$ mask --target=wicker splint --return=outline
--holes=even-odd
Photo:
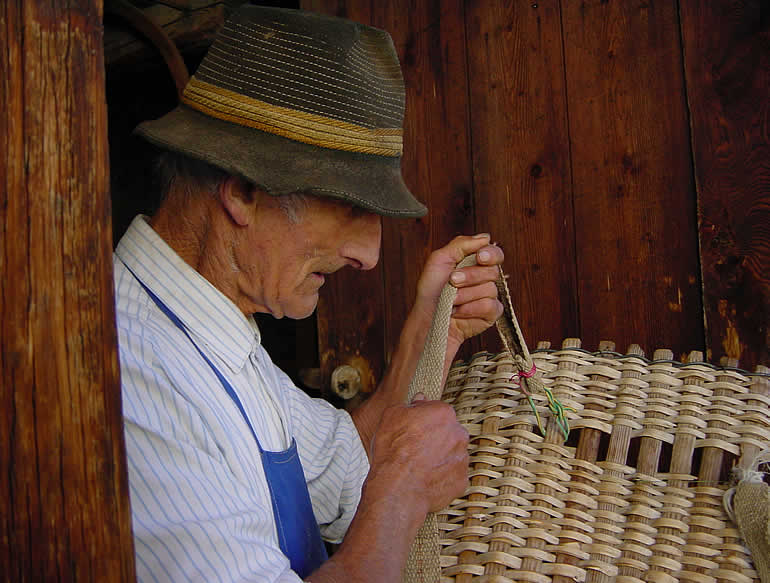
[[[453,364],[443,395],[471,436],[471,485],[465,496],[437,515],[442,582],[636,582],[747,583],[759,580],[749,553],[723,506],[723,496],[730,486],[730,468],[749,461],[770,444],[770,369],[759,367],[757,374],[705,364],[699,351],[691,354],[686,364],[673,361],[671,351],[658,350],[649,361],[635,345],[624,355],[614,352],[614,346],[605,342],[597,353],[581,350],[579,340],[567,339],[559,351],[542,344],[531,355],[537,369],[536,377],[565,407],[570,429],[567,442],[542,394],[532,395],[546,433],[542,435],[529,401],[521,391],[510,354],[477,354],[468,362]]]

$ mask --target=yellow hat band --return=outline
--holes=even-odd
[[[302,111],[277,106],[227,90],[197,79],[193,76],[188,83],[181,99],[184,104],[205,114],[222,120],[253,128],[307,144],[325,148],[385,156],[398,157],[403,154],[403,133],[401,128],[380,128],[370,129],[350,123]]]

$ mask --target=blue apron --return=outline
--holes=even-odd
[[[195,343],[177,316],[137,277],[139,282],[157,306],[188,338],[215,374],[238,408],[252,433],[259,449],[262,465],[269,489],[280,548],[290,561],[291,568],[303,579],[314,571],[328,558],[313,511],[306,482],[294,437],[288,450],[276,452],[268,451],[263,449],[247,416],[240,400],[233,387]]]

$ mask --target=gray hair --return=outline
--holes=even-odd
[[[162,151],[157,159],[155,168],[159,185],[161,203],[167,198],[173,188],[184,193],[188,198],[200,189],[214,195],[230,175],[226,172],[210,164],[183,154],[171,151]]]
[[[290,222],[296,225],[301,223],[304,218],[305,211],[308,205],[308,198],[310,195],[298,192],[288,194],[279,196],[278,201],[280,207],[285,213]]]
[[[165,200],[173,188],[178,189],[188,197],[201,190],[215,196],[219,189],[231,175],[225,171],[208,163],[177,152],[169,151],[162,151],[157,159],[155,168],[159,185],[161,203]],[[304,217],[304,212],[308,205],[308,194],[297,192],[279,196],[278,201],[280,207],[284,212],[291,223],[300,224]],[[249,186],[255,190],[255,185],[249,182]]]

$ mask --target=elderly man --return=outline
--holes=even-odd
[[[124,411],[137,572],[142,581],[398,581],[412,541],[427,512],[441,509],[467,485],[467,436],[448,405],[421,399],[406,404],[406,394],[442,287],[451,280],[459,289],[450,326],[446,362],[450,363],[462,341],[490,326],[502,311],[493,281],[504,255],[485,235],[459,236],[429,257],[391,365],[377,390],[352,416],[298,390],[265,353],[252,314],[263,311],[276,317],[305,318],[314,311],[325,278],[341,268],[372,269],[379,257],[382,217],[417,217],[426,211],[403,184],[400,168],[404,89],[397,58],[388,33],[348,21],[301,12],[246,6],[233,13],[184,92],[181,105],[163,118],[139,125],[138,133],[165,151],[159,163],[164,198],[153,217],[137,216],[116,249],[114,266]],[[456,263],[475,252],[479,265],[457,270]],[[322,539],[342,543],[328,559]]]

